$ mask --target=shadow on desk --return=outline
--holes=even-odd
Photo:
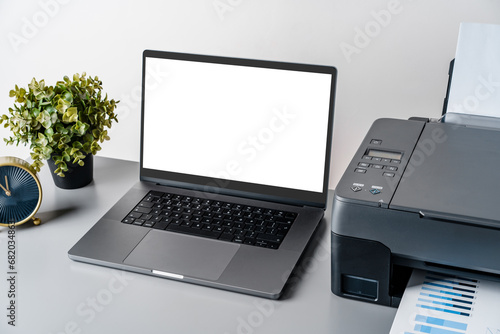
[[[37,218],[41,219],[41,224],[49,223],[54,220],[58,218],[63,218],[68,215],[80,209],[78,206],[71,206],[64,208],[50,211],[46,211],[38,213],[36,214]]]
[[[324,217],[313,234],[310,241],[290,276],[280,300],[287,300],[293,298],[296,292],[300,287],[305,276],[308,274],[314,275],[314,273],[318,268],[318,262],[330,261],[330,253],[329,238],[325,238],[325,235],[329,235],[326,230],[328,229],[329,224]]]
[[[41,220],[41,224],[49,223],[53,220],[57,218],[65,217],[65,216],[74,212],[79,208],[75,206],[70,207],[46,212],[39,212],[34,216]],[[15,226],[16,230],[23,230],[33,228],[35,229],[39,227],[35,225],[32,220],[31,220],[19,225]],[[9,227],[0,227],[0,234],[4,230],[8,231]]]

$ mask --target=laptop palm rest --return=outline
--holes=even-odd
[[[222,242],[214,242],[214,240],[195,237],[155,230],[151,230],[128,256],[124,261],[125,264],[147,268],[175,275],[174,277],[178,275],[197,278],[202,278],[210,280],[217,280],[220,276],[238,250],[241,245]]]

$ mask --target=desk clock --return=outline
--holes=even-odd
[[[40,224],[40,219],[34,217],[40,206],[42,199],[42,188],[35,172],[26,161],[15,157],[0,157],[0,226],[20,225],[30,220],[36,225]]]

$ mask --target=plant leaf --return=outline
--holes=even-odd
[[[78,117],[78,109],[75,107],[71,107],[67,109],[67,110],[63,115],[62,121],[65,123],[72,123],[77,121]]]

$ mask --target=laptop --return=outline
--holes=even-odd
[[[335,67],[146,50],[143,54],[140,175],[138,182],[67,252],[72,260],[274,299],[281,297],[287,281],[323,216],[326,207],[332,134],[336,71]]]

